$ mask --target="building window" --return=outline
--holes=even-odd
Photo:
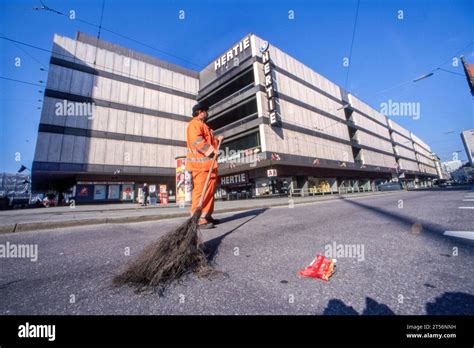
[[[212,129],[216,130],[243,119],[245,118],[245,122],[247,122],[251,119],[258,118],[256,96],[250,98],[227,110],[222,113],[217,115],[213,115],[207,122]]]
[[[258,131],[255,132],[236,139],[223,143],[223,149],[229,151],[236,151],[236,152],[249,149],[255,148],[260,146],[260,136]]]
[[[235,93],[243,89],[249,85],[253,85],[255,80],[254,75],[253,67],[251,66],[243,72],[237,76],[233,78],[228,82],[224,84],[216,90],[212,92],[204,98],[199,101],[211,107],[215,104],[225,99]]]

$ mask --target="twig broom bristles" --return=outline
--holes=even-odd
[[[114,285],[122,285],[129,283],[140,286],[139,290],[150,288],[158,288],[163,290],[173,281],[178,279],[185,274],[191,272],[195,272],[200,276],[209,276],[213,271],[202,248],[202,244],[199,238],[198,230],[199,230],[198,222],[201,216],[203,202],[220,146],[220,141],[217,150],[212,162],[204,187],[199,204],[198,208],[192,216],[184,223],[176,229],[163,236],[156,241],[145,248],[134,261],[129,264],[120,274],[114,277],[113,281]]]

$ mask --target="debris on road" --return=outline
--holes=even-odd
[[[328,282],[330,277],[333,275],[335,266],[336,260],[327,258],[319,254],[306,268],[298,272],[298,275],[304,277],[318,278]]]

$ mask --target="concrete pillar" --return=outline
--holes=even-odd
[[[305,195],[305,191],[308,191],[308,178],[306,177],[298,177],[296,178],[297,182],[297,188],[301,189],[301,196],[303,196]]]

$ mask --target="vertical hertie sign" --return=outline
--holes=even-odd
[[[262,60],[265,78],[264,82],[268,104],[270,124],[276,126],[281,125],[277,116],[274,85],[273,86],[272,70],[270,58],[269,45],[267,41],[264,41],[260,47],[260,51],[262,52]]]

